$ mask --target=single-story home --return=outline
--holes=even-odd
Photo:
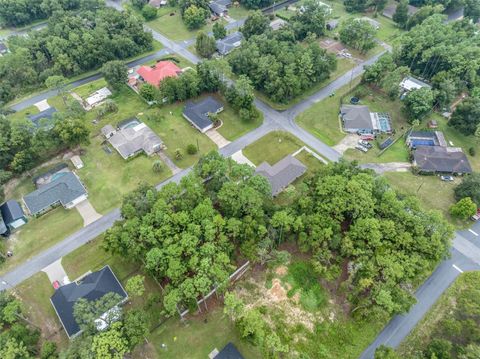
[[[85,100],[86,105],[91,108],[99,105],[106,99],[113,94],[111,92],[107,87],[104,87],[92,93],[89,97],[88,96]]]
[[[100,270],[89,274],[77,281],[59,287],[50,299],[51,302],[69,339],[76,337],[81,333],[81,329],[75,319],[74,314],[74,308],[75,304],[79,299],[83,298],[89,301],[95,301],[100,299],[108,293],[116,293],[122,298],[116,306],[123,304],[127,301],[128,295],[115,275],[108,265]],[[99,313],[99,318],[101,318],[104,313]],[[97,327],[102,326],[98,322]]]
[[[147,3],[151,6],[155,8],[159,8],[167,5],[167,0],[151,0]]]
[[[86,190],[77,175],[72,172],[58,172],[50,182],[41,186],[36,190],[24,196],[23,200],[27,209],[32,216],[36,216],[57,205],[62,205],[65,209],[69,209],[75,206],[79,203],[87,199],[88,195]]]
[[[164,148],[163,142],[159,136],[144,123],[135,118],[124,121],[116,130],[112,125],[107,125],[100,130],[107,140],[125,160],[142,152],[143,152],[150,156]]]
[[[406,143],[410,148],[414,149],[419,146],[437,146],[446,147],[448,146],[443,134],[441,131],[411,131],[407,136]]]
[[[446,23],[454,21],[462,20],[464,17],[464,7],[457,7],[459,8],[454,8],[446,9],[445,11],[445,15],[447,15],[447,17],[445,21]]]
[[[279,30],[281,28],[287,23],[286,21],[280,18],[278,18],[270,22],[270,26],[273,31]]]
[[[436,146],[417,146],[413,154],[413,160],[412,164],[419,169],[420,173],[435,173],[462,174],[467,174],[472,172],[472,169],[468,160],[461,148]]]
[[[326,24],[326,29],[330,31],[333,30],[338,27],[339,23],[339,20],[335,19],[330,19],[332,20],[328,20]]]
[[[57,111],[55,107],[50,107],[36,114],[26,116],[30,119],[30,120],[35,126],[37,128],[43,127],[52,128],[53,126],[53,114]]]
[[[176,64],[170,61],[159,61],[153,66],[142,66],[136,71],[141,81],[148,83],[158,88],[161,81],[168,77],[177,77],[182,71]]]
[[[0,205],[0,234],[7,234],[13,231],[27,223],[27,219],[24,213],[22,208],[18,202],[14,200],[10,200]]]
[[[360,20],[366,21],[377,30],[379,30],[381,25],[380,22],[377,21],[371,18],[364,16],[364,17],[357,19]]]
[[[276,196],[292,183],[295,180],[301,176],[306,172],[307,168],[304,164],[294,157],[290,155],[288,155],[272,166],[266,162],[262,163],[256,168],[255,173],[264,177],[268,180],[271,185],[272,196]]]
[[[209,117],[209,114],[217,114],[223,111],[224,108],[222,103],[210,96],[196,103],[189,101],[187,102],[183,112],[183,116],[196,128],[201,132],[204,133],[210,129],[213,128],[214,124]]]
[[[209,3],[209,7],[213,14],[217,16],[224,16],[228,14],[228,9],[231,5],[231,0],[214,0],[216,1],[212,1]]]
[[[431,89],[431,85],[427,83],[413,77],[409,76],[407,76],[401,81],[399,87],[400,85],[401,92],[404,93],[414,90],[425,88]]]
[[[366,105],[354,105],[346,104],[341,106],[340,113],[344,130],[351,133],[367,134],[386,133],[391,133],[392,131],[390,118],[388,114],[384,113],[372,113]]]
[[[245,359],[242,355],[238,350],[233,343],[229,342],[223,349],[214,356],[212,357],[215,359]]]
[[[386,17],[392,19],[396,11],[397,5],[396,3],[386,6],[382,14]],[[417,12],[418,12],[419,9],[416,7],[411,5],[407,5],[408,12],[408,16],[411,16]]]
[[[240,46],[243,39],[243,37],[242,33],[238,31],[228,35],[222,39],[217,40],[216,42],[216,46],[218,53],[222,55],[226,55],[232,51],[236,48]]]

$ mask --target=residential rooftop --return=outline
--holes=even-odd
[[[51,122],[50,120],[54,119],[53,118],[53,114],[57,111],[55,107],[49,107],[49,108],[42,111],[36,114],[31,115],[27,115],[30,120],[37,128],[42,127],[43,123],[41,122]]]
[[[159,61],[153,66],[142,66],[137,70],[137,74],[146,82],[154,86],[158,87],[161,81],[168,77],[177,77],[182,71],[176,64],[170,61]]]
[[[462,174],[471,173],[472,171],[470,164],[466,156],[460,148],[435,146],[417,146],[414,152],[414,165],[418,167],[422,172],[433,173],[439,173]]]
[[[229,53],[235,49],[236,48],[240,46],[243,39],[243,35],[239,32],[238,31],[228,35],[222,39],[220,39],[216,41],[216,46],[217,50],[221,55],[225,55]]]
[[[213,123],[210,118],[208,114],[216,114],[223,111],[223,104],[212,97],[209,96],[204,99],[196,103],[192,101],[188,101],[183,112],[183,116],[196,128],[203,133],[209,129],[213,127]]]

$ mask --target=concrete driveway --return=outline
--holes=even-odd
[[[62,257],[46,267],[41,270],[46,273],[51,283],[58,281],[62,284],[64,284],[64,279],[68,279],[68,277],[61,263]]]
[[[81,202],[76,206],[75,207],[78,211],[82,217],[84,222],[84,227],[85,227],[90,224],[101,218],[103,216],[96,212],[96,211],[91,204],[88,199]]]
[[[405,172],[409,171],[411,167],[411,163],[405,162],[391,162],[389,163],[369,163],[360,165],[360,167],[374,170],[377,174],[382,174],[386,172]]]
[[[236,152],[230,157],[238,163],[241,164],[247,164],[254,168],[257,167],[243,154],[242,150],[240,150]]]
[[[339,143],[332,147],[334,149],[343,155],[346,150],[353,148],[358,144],[359,136],[355,134],[347,134]]]
[[[231,142],[227,140],[215,129],[210,129],[212,130],[208,130],[205,134],[219,147],[217,148],[222,148],[224,147],[230,143]]]

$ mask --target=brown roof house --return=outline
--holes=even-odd
[[[417,146],[413,156],[413,166],[415,166],[419,169],[420,173],[433,173],[464,174],[471,173],[472,171],[470,164],[466,156],[463,152],[461,148],[436,146]]]
[[[261,163],[256,169],[255,173],[266,178],[271,185],[272,196],[277,196],[281,192],[295,180],[301,176],[306,172],[307,168],[304,164],[294,157],[290,155],[288,155],[274,165],[272,166],[266,162]]]

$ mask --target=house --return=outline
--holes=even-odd
[[[272,166],[266,162],[262,163],[256,168],[255,173],[264,177],[268,180],[271,185],[272,196],[276,196],[292,183],[296,179],[301,176],[306,172],[307,168],[304,164],[294,157],[290,155],[288,155],[274,165]]]
[[[85,99],[86,107],[88,108],[92,108],[97,106],[103,103],[103,101],[113,94],[111,92],[107,87],[104,87],[100,89],[91,94],[90,96]]]
[[[58,111],[53,107],[50,107],[36,114],[27,116],[30,120],[35,126],[37,128],[45,127],[46,128],[53,128],[53,114]]]
[[[363,17],[358,19],[359,20],[367,21],[372,26],[376,29],[374,30],[379,30],[381,25],[378,21],[375,20],[368,17]]]
[[[158,88],[161,81],[168,77],[177,77],[182,71],[176,64],[170,61],[159,61],[153,66],[142,66],[136,71],[141,81],[148,83]]]
[[[59,287],[50,299],[52,305],[69,339],[76,337],[81,333],[81,329],[75,319],[74,314],[74,307],[76,302],[82,298],[92,302],[100,299],[105,295],[112,292],[118,294],[121,299],[115,308],[127,301],[128,295],[117,278],[108,265],[100,270],[89,274],[77,281]],[[99,313],[100,318],[106,313]]]
[[[79,203],[87,199],[88,195],[85,188],[76,175],[72,172],[60,172],[55,174],[51,181],[41,186],[36,190],[24,196],[23,200],[29,212],[32,216],[36,216],[58,205],[62,205],[65,209],[69,209],[75,206]]]
[[[163,142],[158,135],[145,124],[134,118],[125,121],[115,130],[112,125],[107,125],[100,130],[107,140],[125,160],[142,152],[143,152],[150,156],[164,148]]]
[[[196,103],[189,101],[187,102],[183,112],[183,116],[196,128],[201,132],[204,133],[210,129],[213,128],[214,124],[209,117],[209,114],[217,114],[223,111],[224,108],[222,103],[213,98],[210,96]]]
[[[223,349],[214,356],[212,357],[215,359],[244,359],[244,358],[238,350],[233,343],[229,342]]]
[[[0,218],[2,219],[5,226],[8,232],[11,232],[17,229],[27,223],[27,219],[22,208],[18,202],[14,200],[9,200],[0,206]]]
[[[228,9],[231,5],[231,0],[214,0],[216,1],[212,1],[209,3],[209,7],[213,14],[217,16],[224,16],[228,14]]]
[[[406,144],[410,147],[408,148],[414,149],[420,146],[433,146],[448,147],[447,143],[442,132],[438,131],[412,131],[407,135]]]
[[[151,0],[147,3],[151,6],[158,9],[159,8],[167,5],[167,0]]]
[[[470,164],[466,156],[463,152],[461,148],[436,146],[430,146],[417,146],[413,154],[413,160],[412,164],[419,169],[420,173],[425,173],[434,174],[438,173],[459,174],[467,174],[472,172]]]
[[[232,51],[236,48],[240,46],[243,39],[243,35],[239,32],[238,31],[228,35],[222,39],[217,40],[216,42],[216,46],[217,50],[220,55],[226,55]]]
[[[328,21],[327,21],[326,25],[326,29],[330,31],[331,31],[338,27],[339,23],[339,20],[333,19]]]
[[[275,31],[281,29],[287,22],[285,20],[278,18],[270,22],[270,26],[273,31]]]
[[[460,7],[456,8],[453,8],[445,10],[445,15],[447,15],[447,17],[444,22],[446,23],[454,21],[462,20],[464,17],[464,7]]]
[[[386,17],[392,19],[394,14],[395,14],[397,6],[397,4],[391,4],[385,8],[382,14]],[[408,16],[411,16],[420,10],[416,7],[411,5],[407,5]]]
[[[399,84],[402,94],[404,94],[407,92],[418,89],[425,88],[431,89],[431,86],[425,82],[422,81],[410,76],[406,76]]]
[[[389,115],[385,113],[371,113],[368,106],[360,105],[351,105],[347,104],[341,106],[340,114],[345,132],[364,134],[390,133],[392,132],[391,123]]]

